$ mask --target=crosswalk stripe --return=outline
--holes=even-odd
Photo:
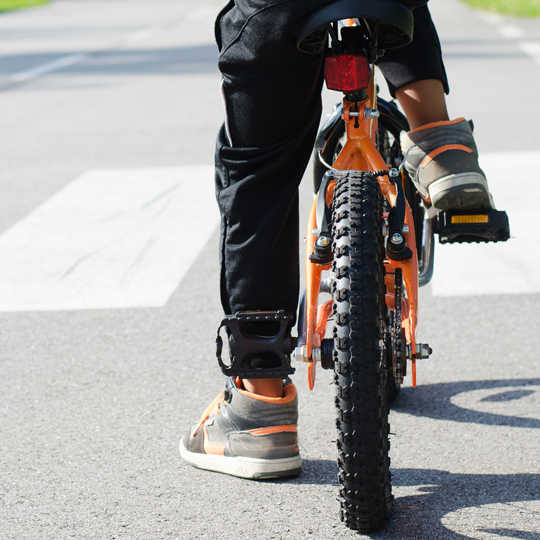
[[[163,168],[91,170],[74,180],[0,237],[0,311],[56,310],[163,306],[176,288],[220,222],[214,196],[213,169],[210,165]]]
[[[509,216],[511,237],[506,243],[490,244],[471,244],[435,245],[435,271],[431,286],[434,296],[456,296],[540,293],[540,241],[535,236],[537,217],[536,201],[540,199],[540,185],[535,172],[540,161],[540,152],[511,152],[480,155],[480,164],[486,174],[497,208],[506,210]]]
[[[214,198],[213,169],[210,165],[160,168],[91,170],[76,179],[0,237],[0,311],[58,310],[163,306],[177,286],[220,222]],[[523,202],[539,200],[540,186],[532,174],[540,159],[540,152],[483,154],[481,161],[498,207],[508,212],[512,237],[506,244],[436,245],[435,274],[430,286],[434,296],[454,296],[539,293],[540,241],[533,241],[535,209]]]

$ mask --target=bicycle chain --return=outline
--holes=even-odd
[[[394,288],[394,318],[392,332],[392,345],[393,367],[393,372],[396,383],[402,384],[406,371],[406,365],[405,344],[402,327],[402,288],[403,284],[402,271],[400,268],[395,268],[395,272],[394,277],[395,281]]]

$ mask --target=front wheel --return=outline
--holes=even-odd
[[[389,518],[393,510],[389,466],[389,432],[387,394],[385,390],[388,376],[384,337],[386,333],[384,319],[386,313],[384,275],[384,247],[381,234],[381,197],[379,185],[375,177],[369,173],[349,172],[336,185],[333,208],[334,266],[334,355],[338,438],[337,443],[342,519],[348,527],[361,532],[368,532],[382,527]]]

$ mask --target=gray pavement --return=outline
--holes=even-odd
[[[213,232],[164,306],[119,308],[29,311],[0,311],[0,539],[293,539],[368,538],[346,530],[338,520],[332,375],[319,372],[314,392],[307,390],[306,370],[300,365],[295,378],[300,397],[300,439],[305,471],[293,480],[252,482],[193,469],[180,461],[177,441],[220,389],[221,377],[213,356],[214,333],[220,314],[217,269],[217,233]],[[212,165],[214,137],[222,118],[212,25],[222,1],[58,0],[45,7],[0,16],[0,233],[7,233],[88,170],[141,170]],[[391,416],[391,446],[396,512],[387,528],[371,537],[378,539],[540,539],[540,372],[536,274],[516,294],[503,293],[509,279],[519,280],[519,261],[511,258],[508,272],[486,293],[470,294],[455,277],[455,295],[439,294],[435,284],[421,291],[421,337],[435,348],[433,359],[419,367],[418,388],[404,387]],[[515,185],[538,174],[520,166],[519,152],[538,152],[540,66],[534,56],[534,43],[540,43],[540,21],[485,17],[452,0],[432,4],[432,12],[441,35],[451,87],[449,105],[452,115],[474,117],[479,151],[488,157],[517,156]],[[309,173],[302,187],[302,215],[310,204]],[[523,209],[534,215],[534,189],[524,197]],[[533,234],[525,239],[532,253],[539,245]],[[441,247],[439,260],[451,265]],[[338,96],[325,94],[328,107]],[[150,275],[149,286],[164,278]],[[497,264],[483,270],[497,274]],[[73,224],[66,218],[66,235]]]

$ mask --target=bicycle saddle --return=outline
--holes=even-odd
[[[326,39],[326,34],[325,30],[328,24],[335,21],[351,18],[365,19],[371,22],[379,23],[378,38],[378,44],[380,48],[385,49],[397,48],[406,45],[412,40],[413,30],[413,15],[411,10],[426,3],[426,0],[403,0],[402,2],[393,0],[337,0],[309,14],[302,22],[297,33],[297,46],[299,50],[312,54],[319,53],[322,49]]]

